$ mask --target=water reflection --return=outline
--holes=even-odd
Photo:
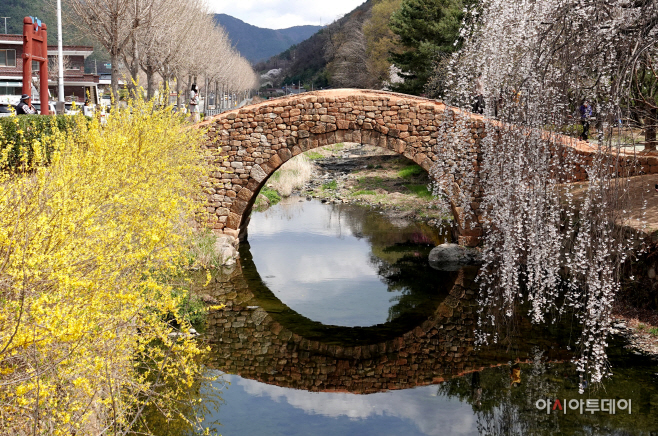
[[[387,283],[385,269],[393,271],[393,265],[404,256],[417,257],[421,266],[417,271],[427,269],[427,255],[433,246],[443,241],[437,231],[426,226],[409,222],[399,224],[400,228],[392,227],[391,220],[378,213],[346,205],[325,205],[316,200],[308,202],[291,199],[260,214],[254,214],[249,227],[249,246],[242,244],[242,256],[252,257],[267,288],[280,300],[297,313],[323,324],[348,327],[378,325],[391,320],[400,313],[389,314],[389,308],[400,304],[403,295],[423,293],[434,293],[433,281],[419,276],[405,283],[398,279],[395,287]]]
[[[332,210],[331,220],[340,220],[342,230],[330,237],[354,235],[358,241],[366,241],[369,268],[374,269],[389,304],[378,323],[359,327],[326,324],[319,314],[328,307],[298,313],[285,290],[271,290],[270,286],[288,286],[294,279],[271,280],[281,273],[260,266],[257,254],[258,232],[251,232],[252,250],[243,249],[241,263],[229,271],[215,275],[208,287],[198,291],[226,304],[226,309],[209,314],[206,338],[212,347],[212,367],[224,373],[231,386],[222,394],[227,403],[213,418],[222,422],[221,432],[233,435],[454,435],[647,434],[658,429],[658,367],[655,362],[629,354],[618,342],[608,349],[615,376],[605,384],[605,391],[588,388],[582,396],[578,394],[579,379],[566,346],[572,333],[566,324],[537,328],[521,317],[504,347],[474,350],[474,327],[476,320],[476,269],[466,269],[445,275],[426,268],[422,257],[416,255],[428,242],[412,232],[401,238],[399,229],[387,224],[385,216],[374,222],[364,211]],[[631,399],[634,414],[547,413],[536,409],[536,400],[591,399]],[[296,235],[303,227],[293,215],[267,228]],[[270,246],[279,257],[288,259],[288,245],[278,248]],[[324,220],[314,221],[320,232],[330,233]],[[284,275],[295,275],[297,270],[292,266]],[[366,305],[361,311],[382,309]],[[301,267],[299,277],[308,276]],[[272,230],[265,242],[278,232]],[[331,258],[325,247],[323,255]],[[277,268],[286,264],[276,261]]]

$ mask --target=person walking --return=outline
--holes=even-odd
[[[473,113],[477,113],[480,114],[484,113],[485,106],[484,91],[484,84],[482,78],[482,74],[480,74],[476,80],[474,96],[473,105]]]
[[[16,115],[29,115],[37,113],[36,109],[30,104],[30,96],[24,93],[21,97],[20,102],[15,107],[16,111]]]
[[[592,108],[588,101],[585,99],[579,109],[580,115],[580,121],[583,128],[583,131],[580,137],[583,141],[587,141],[589,132],[590,123],[590,119],[592,116]]]
[[[198,89],[196,84],[192,84],[190,95],[190,100],[189,104],[190,108],[190,121],[197,123],[200,121],[199,106],[199,94]]]

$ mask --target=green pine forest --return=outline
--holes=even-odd
[[[343,87],[380,89],[385,87],[394,91],[417,95],[426,94],[435,94],[441,90],[436,87],[437,80],[435,72],[440,64],[446,62],[449,55],[460,46],[458,39],[464,8],[471,5],[475,0],[367,0],[361,6],[322,29],[310,38],[278,55],[256,65],[256,70],[262,74],[281,68],[281,74],[263,80],[263,88],[276,87],[300,83],[307,88]],[[390,83],[392,65],[396,68],[398,77],[403,78],[404,82]]]

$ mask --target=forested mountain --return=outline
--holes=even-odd
[[[300,82],[308,87],[313,84],[314,88],[333,86],[344,86],[339,78],[342,73],[349,72],[359,75],[368,72],[365,68],[365,41],[361,29],[364,23],[370,16],[374,0],[368,0],[348,14],[320,30],[308,39],[269,59],[256,65],[255,70],[264,73],[274,69],[283,69],[273,85],[278,86],[283,83],[291,84]],[[360,87],[368,87],[353,80],[351,86]]]
[[[464,8],[475,4],[478,0],[367,0],[362,5],[317,33],[307,40],[256,66],[256,70],[264,74],[262,82],[276,86],[301,83],[307,87],[341,87],[387,89],[418,95],[430,92],[428,86],[438,92],[443,77],[437,73],[449,59],[452,52],[459,48],[460,39],[459,32]]]
[[[23,30],[23,18],[27,16],[37,17],[48,26],[48,40],[49,44],[57,44],[57,27],[55,2],[50,0],[0,0],[0,16],[7,17],[7,33],[12,34],[22,34]],[[63,38],[64,44],[88,44],[91,42],[81,34],[67,19],[73,15],[69,11],[65,2],[62,7],[63,27]],[[0,22],[0,33],[4,33],[4,18]]]
[[[231,40],[240,54],[252,62],[259,62],[269,58],[286,50],[293,45],[302,42],[310,37],[323,27],[308,25],[276,30],[261,28],[244,22],[229,15],[223,14],[215,14],[215,21],[225,28]]]

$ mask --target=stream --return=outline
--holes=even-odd
[[[519,316],[516,329],[502,346],[479,349],[474,348],[474,329],[477,323],[477,269],[472,267],[452,272],[436,271],[426,261],[430,250],[447,239],[428,225],[392,218],[375,210],[347,204],[332,204],[292,197],[263,212],[252,214],[247,243],[241,243],[239,265],[214,277],[200,292],[227,306],[208,315],[204,337],[212,348],[208,371],[219,377],[214,386],[221,391],[222,404],[207,415],[205,423],[224,436],[329,435],[591,435],[655,435],[658,430],[658,362],[625,348],[624,340],[613,336],[608,351],[614,375],[601,386],[586,386],[582,396],[577,392],[582,381],[571,362],[573,343],[578,336],[568,321],[538,328]]]

